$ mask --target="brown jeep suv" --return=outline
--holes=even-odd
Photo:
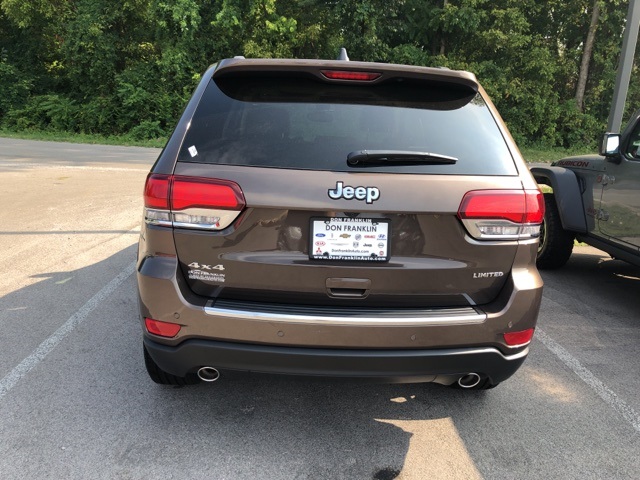
[[[473,73],[444,69],[339,60],[272,60],[235,58],[221,61],[207,70],[172,135],[146,180],[137,272],[145,364],[151,379],[160,384],[184,384],[217,380],[226,370],[376,379],[387,382],[431,382],[474,389],[491,388],[514,374],[528,354],[542,296],[542,281],[534,264],[544,210],[543,198],[502,120]]]

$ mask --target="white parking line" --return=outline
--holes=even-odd
[[[63,340],[88,317],[88,315],[119,287],[135,270],[135,261],[126,267],[122,272],[108,283],[67,320],[64,324],[49,337],[40,344],[34,351],[8,373],[5,377],[0,380],[0,400],[24,377],[34,368]]]
[[[149,168],[144,169],[140,168],[110,167],[78,165],[62,165],[46,163],[38,163],[0,162],[0,168],[37,168],[66,169],[89,170],[111,172],[142,172],[147,173],[149,172]]]
[[[551,338],[538,327],[536,330],[536,338],[539,340],[582,380],[595,391],[598,396],[614,410],[622,416],[633,428],[636,432],[640,433],[640,415],[614,392],[585,367],[563,347]]]

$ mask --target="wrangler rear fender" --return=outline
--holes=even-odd
[[[587,233],[587,224],[582,199],[582,194],[578,178],[573,171],[563,167],[546,166],[544,167],[531,167],[531,172],[538,183],[550,186],[553,190],[561,221],[563,229],[579,233]]]

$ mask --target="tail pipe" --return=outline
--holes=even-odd
[[[480,383],[481,379],[480,375],[476,373],[467,373],[458,379],[458,385],[462,388],[468,389],[476,386]]]
[[[220,372],[215,368],[210,366],[206,366],[201,368],[197,371],[197,375],[199,379],[205,382],[213,382],[217,381],[220,377]]]

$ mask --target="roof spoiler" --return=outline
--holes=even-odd
[[[233,58],[223,60],[218,63],[212,76],[213,79],[218,79],[235,76],[272,75],[309,75],[324,81],[330,81],[320,71],[325,70],[335,70],[342,71],[346,68],[345,60],[289,59],[246,59]],[[477,93],[479,89],[479,85],[475,75],[470,72],[427,67],[369,62],[349,61],[348,68],[349,72],[374,72],[380,74],[374,81],[367,81],[369,85],[385,82],[395,78],[413,79],[420,81],[427,81],[458,88],[467,89]],[[357,80],[349,83],[359,83]]]

